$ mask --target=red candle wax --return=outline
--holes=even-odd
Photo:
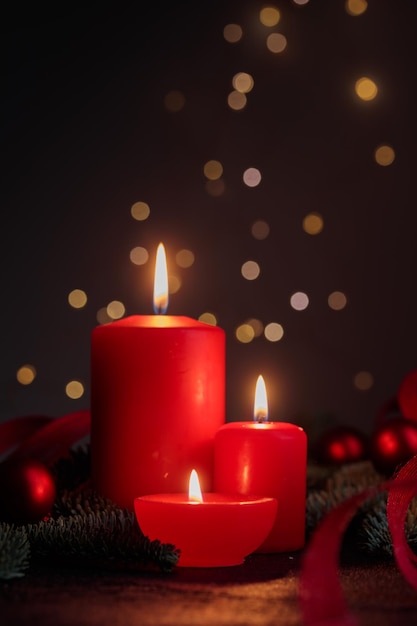
[[[202,495],[200,491],[200,499],[192,499],[184,493],[172,494],[156,494],[136,498],[134,504],[136,517],[141,531],[151,540],[156,540],[173,545],[180,550],[178,565],[184,567],[219,567],[239,565],[243,563],[245,557],[255,551],[268,534],[274,522],[277,504],[274,498],[254,498],[242,495],[238,496],[225,494],[209,493]]]
[[[215,435],[215,456],[214,491],[219,492],[242,494],[252,494],[276,498],[278,504],[276,520],[270,533],[257,551],[268,553],[300,550],[305,544],[305,525],[307,438],[303,429],[296,425],[284,422],[254,422],[234,422],[223,425]]]
[[[198,469],[204,489],[210,490],[212,486],[214,435],[225,420],[225,335],[222,329],[185,317],[160,315],[156,316],[132,316],[94,329],[92,335],[91,358],[91,444],[92,480],[98,491],[121,506],[133,510],[133,499],[140,495],[165,492],[180,492],[187,479],[191,466]]]
[[[91,455],[93,485],[98,491],[121,507],[133,510],[135,497],[146,494],[180,492],[186,482],[191,466],[198,469],[204,489],[210,490],[212,486],[214,443],[215,433],[225,421],[225,334],[222,329],[184,316],[154,315],[135,315],[98,327],[92,331],[91,348]]]

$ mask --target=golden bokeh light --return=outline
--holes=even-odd
[[[78,380],[72,380],[67,383],[67,384],[65,388],[66,395],[71,399],[77,399],[81,398],[84,394],[85,388],[84,390],[84,385]]]
[[[237,340],[241,343],[250,343],[254,339],[255,335],[254,330],[252,326],[248,324],[242,324],[236,328],[235,335]]]
[[[180,277],[176,274],[170,274],[168,280],[169,290],[169,294],[173,294],[177,293],[180,289],[182,285],[182,281]]]
[[[107,309],[106,307],[102,307],[97,311],[96,318],[97,322],[101,325],[109,323],[113,321],[113,320],[108,314]]]
[[[279,33],[272,33],[268,35],[266,41],[266,45],[269,51],[276,53],[281,53],[286,49],[287,45],[287,39],[283,34]]]
[[[246,95],[235,90],[233,90],[228,96],[227,101],[228,105],[232,110],[239,111],[245,108],[247,103],[247,99]]]
[[[255,337],[258,337],[263,333],[264,327],[263,323],[259,320],[255,318],[251,318],[245,321],[245,323],[250,326],[251,326],[254,332]]]
[[[241,273],[243,277],[247,280],[254,280],[258,278],[260,274],[260,268],[258,263],[252,260],[244,262],[241,268]]]
[[[244,171],[243,176],[243,182],[249,187],[255,187],[259,185],[261,181],[261,174],[259,170],[255,168],[251,167]]]
[[[244,72],[240,72],[235,74],[232,80],[233,87],[237,92],[245,94],[250,92],[254,86],[254,81],[253,77],[249,74]]]
[[[203,171],[206,178],[210,180],[216,180],[222,177],[223,171],[223,166],[219,161],[215,160],[208,160],[204,165]]]
[[[365,101],[371,101],[376,97],[378,92],[378,88],[375,82],[371,79],[367,77],[361,77],[356,81],[355,86],[355,92],[359,98]]]
[[[392,164],[395,158],[395,154],[394,150],[391,146],[387,145],[379,145],[374,152],[374,156],[376,163],[382,166],[387,166]]]
[[[262,8],[259,14],[259,19],[262,25],[269,27],[272,27],[277,25],[280,19],[280,13],[278,9],[274,6],[269,6]]]
[[[229,43],[236,43],[241,40],[243,35],[243,31],[240,25],[234,23],[230,23],[225,26],[223,30],[223,35],[225,40]]]
[[[125,315],[125,307],[123,303],[119,301],[115,300],[110,302],[107,306],[107,314],[109,318],[113,320],[120,319]]]
[[[347,297],[343,292],[339,291],[333,291],[328,297],[328,304],[330,308],[337,311],[345,308],[347,303]]]
[[[131,207],[131,215],[135,220],[142,221],[146,220],[150,214],[150,206],[145,202],[139,201],[134,203]]]
[[[130,261],[136,265],[143,265],[147,263],[149,259],[149,254],[146,248],[139,246],[137,246],[130,251]]]
[[[303,292],[295,292],[290,298],[290,304],[293,309],[299,311],[305,310],[308,307],[309,303],[309,299],[307,295]]]
[[[223,180],[222,179],[218,179],[218,180],[211,181],[211,180],[206,181],[205,187],[206,191],[210,196],[215,197],[219,197],[224,194],[225,190],[225,184]]]
[[[352,16],[357,16],[363,14],[367,9],[369,3],[365,0],[346,0],[345,5],[345,9],[348,14]]]
[[[16,377],[18,382],[23,385],[28,385],[32,383],[36,377],[37,372],[35,367],[29,364],[25,364],[18,369],[16,373]]]
[[[74,289],[69,293],[68,297],[68,301],[71,307],[78,309],[82,308],[86,305],[87,301],[87,295],[83,290],[79,289]]]
[[[372,374],[368,371],[360,371],[353,377],[353,384],[358,390],[365,391],[369,390],[373,386],[374,382],[374,378]]]
[[[263,220],[258,220],[252,224],[251,231],[253,237],[258,240],[262,240],[267,238],[270,232],[270,228],[267,222]]]
[[[183,268],[187,268],[191,267],[194,263],[195,259],[194,253],[187,249],[182,249],[176,253],[175,258],[176,263],[179,267]]]
[[[304,217],[302,224],[303,230],[308,234],[313,235],[317,235],[323,230],[324,224],[322,216],[316,212],[312,212]]]
[[[199,316],[198,319],[201,322],[206,323],[210,325],[216,326],[217,324],[217,320],[216,316],[212,313],[209,312],[205,312]]]
[[[284,330],[281,324],[275,322],[271,322],[265,326],[264,335],[267,340],[271,342],[276,342],[281,340],[284,334]]]
[[[176,113],[180,111],[184,108],[185,104],[185,97],[183,93],[177,90],[172,90],[165,95],[164,100],[164,105],[166,109],[170,112]]]

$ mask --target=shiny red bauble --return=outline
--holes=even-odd
[[[397,397],[399,407],[403,416],[409,419],[417,421],[417,369],[411,371],[405,376],[400,385],[398,390]]]
[[[56,487],[54,478],[50,470],[40,461],[31,459],[19,460],[5,460],[0,465],[0,520],[19,525],[38,522],[50,513],[56,496]]]
[[[376,427],[370,438],[370,457],[374,465],[376,470],[383,474],[390,476],[402,465],[417,454],[417,420],[411,420],[401,416],[392,418]]]
[[[323,433],[316,443],[314,455],[317,462],[321,464],[330,465],[339,465],[362,461],[368,457],[368,440],[365,434],[353,427],[341,425],[332,428]]]

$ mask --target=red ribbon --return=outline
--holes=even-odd
[[[404,528],[407,511],[412,499],[417,493],[417,455],[403,467],[394,479],[368,489],[346,500],[327,514],[311,538],[303,558],[299,586],[299,602],[305,626],[357,626],[358,622],[355,616],[350,612],[340,583],[338,566],[341,546],[344,532],[360,505],[371,496],[381,491],[388,491],[387,512],[388,524],[392,539],[394,555],[400,570],[409,584],[417,590],[417,558],[408,545],[405,537]]]
[[[62,457],[68,455],[70,448],[78,441],[90,433],[91,419],[90,410],[81,410],[58,418],[43,416],[28,416],[18,417],[0,424],[0,454],[6,453],[9,449],[14,448],[8,455],[6,459],[24,459],[31,458],[36,459],[48,465],[52,464]]]

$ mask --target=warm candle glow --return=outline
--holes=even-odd
[[[168,306],[168,276],[165,249],[162,243],[158,244],[155,267],[154,290],[154,296],[153,300],[154,312],[157,314],[162,314],[166,313]]]
[[[259,376],[257,380],[255,393],[254,412],[254,421],[261,422],[268,421],[268,404],[267,399],[266,388],[264,380],[262,376]]]
[[[197,472],[193,469],[191,472],[189,482],[189,493],[188,491],[190,501],[199,502],[203,502],[203,499]]]

